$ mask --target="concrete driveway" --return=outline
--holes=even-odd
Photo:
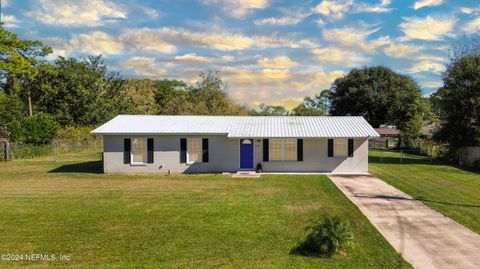
[[[480,268],[480,235],[475,233],[445,216],[415,200],[408,195],[373,176],[332,176],[331,179],[336,185],[361,211],[394,248],[401,254],[403,258],[416,268]]]

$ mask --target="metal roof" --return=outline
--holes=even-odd
[[[222,134],[232,138],[258,138],[267,137],[290,138],[315,138],[342,137],[346,138],[365,137],[380,137],[374,129],[363,117],[359,116],[211,116],[133,115],[120,115],[91,132],[94,134],[109,134],[113,135],[118,134],[161,134],[165,135],[170,134],[203,134],[218,135]]]

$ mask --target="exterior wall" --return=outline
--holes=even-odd
[[[154,163],[139,166],[127,164],[123,164],[123,136],[104,136],[104,173],[142,173],[161,172],[188,173],[238,172],[240,155],[239,151],[240,139],[230,139],[225,136],[147,136],[154,138]],[[262,164],[263,172],[322,172],[345,173],[368,173],[368,139],[354,139],[354,157],[327,157],[327,139],[304,139],[303,161],[277,161],[263,162],[263,139],[254,139],[254,168],[258,163]],[[180,164],[180,139],[189,137],[209,138],[209,163]]]
[[[351,173],[368,173],[368,139],[364,138],[360,139],[354,139],[354,153],[353,157],[328,157],[327,146],[327,139],[303,139],[303,161],[275,161],[263,162],[263,153],[262,140],[255,140],[255,163],[261,163],[264,172],[314,172]]]
[[[154,139],[154,164],[137,165],[123,164],[123,139],[127,137],[119,136],[104,136],[104,173],[143,173],[162,172],[166,173],[169,170],[174,173],[204,173],[227,172],[237,172],[239,164],[239,144],[238,140],[229,139],[225,136],[147,136]],[[190,164],[180,163],[180,138],[189,138],[188,137],[209,138],[209,163],[198,163]],[[127,136],[133,138],[136,136]]]

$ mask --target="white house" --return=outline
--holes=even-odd
[[[104,142],[104,173],[153,173],[158,172],[195,173],[234,172],[242,170],[254,170],[261,166],[263,172],[315,172],[360,174],[368,172],[368,138],[380,136],[363,117],[349,116],[340,117],[328,116],[294,117],[286,116],[175,116],[120,115],[91,132],[103,136]]]

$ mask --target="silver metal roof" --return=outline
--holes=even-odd
[[[357,116],[247,116],[180,116],[148,115],[120,115],[91,132],[94,134],[109,134],[113,135],[128,134],[187,134],[194,134],[225,135],[231,138],[258,138],[267,137],[290,138],[315,138],[342,137],[346,138],[367,137],[380,137],[374,129],[363,117]]]

